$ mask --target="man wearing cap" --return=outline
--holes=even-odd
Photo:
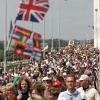
[[[87,100],[100,100],[100,96],[98,92],[95,88],[89,86],[89,76],[88,76],[84,74],[82,75],[81,76],[79,80],[81,81],[81,87],[78,89],[77,90],[81,92],[84,92],[86,96]]]
[[[49,90],[52,86],[52,82],[51,78],[45,77],[42,79],[42,81],[45,86],[45,90],[44,97],[47,97],[45,98],[49,99]]]
[[[58,92],[61,92],[62,87],[61,86],[61,82],[60,81],[56,81],[52,83],[52,86],[58,89]]]
[[[76,79],[74,75],[70,74],[66,76],[66,82],[67,90],[63,92],[60,93],[58,97],[58,100],[87,100],[85,95],[75,89],[75,85]]]

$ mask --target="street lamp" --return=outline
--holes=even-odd
[[[61,28],[60,23],[60,12],[61,8],[60,10],[60,5],[61,1],[60,3],[61,0],[58,0],[58,38],[59,50],[60,51],[61,42],[60,44],[61,40],[60,42],[60,26]],[[67,1],[69,0],[65,0],[63,1]]]
[[[4,72],[6,72],[6,47],[7,35],[7,0],[5,0],[5,19],[4,23],[5,21],[5,26],[4,31],[5,29],[4,38]]]
[[[52,1],[52,51],[53,49],[53,0]]]
[[[59,8],[58,17],[58,37],[59,49],[60,52],[60,0],[58,0],[58,8],[59,6],[58,10]]]
[[[98,36],[97,25],[97,15],[98,9],[95,9],[96,15],[96,46],[98,49]]]
[[[44,17],[43,26],[43,50],[45,46],[45,19]],[[45,52],[43,52],[43,59],[45,56]]]
[[[88,28],[92,29],[92,32],[94,30],[94,26],[93,25],[89,25]],[[91,43],[90,39],[87,33],[87,43]]]

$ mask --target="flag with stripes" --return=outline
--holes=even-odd
[[[49,6],[48,0],[21,0],[20,4],[16,18],[16,20],[32,21],[35,22],[41,22],[43,19],[45,15],[48,10]]]
[[[34,32],[34,33],[31,34],[30,38],[34,39],[33,40],[34,46],[38,48],[42,47],[41,46],[41,40],[42,36],[39,34]]]
[[[41,35],[34,32],[32,32],[28,30],[18,26],[15,26],[14,30],[13,31],[13,35],[12,33],[10,44],[8,50],[8,51],[19,55],[24,56],[31,57],[32,55],[34,59],[40,59],[41,57],[41,52],[40,48],[42,47],[40,47],[41,41]],[[38,43],[35,43],[36,42]]]
[[[32,56],[31,57],[35,59],[40,60],[42,55],[40,48],[38,48],[34,46]]]

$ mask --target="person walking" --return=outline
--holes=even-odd
[[[81,87],[78,89],[77,90],[81,92],[84,92],[86,96],[87,100],[100,100],[100,96],[97,90],[91,86],[89,84],[89,76],[88,76],[84,74],[82,75],[81,76],[79,80],[81,81]]]
[[[71,74],[70,74],[66,76],[66,82],[67,90],[63,92],[60,93],[58,97],[58,100],[86,100],[86,96],[80,92],[75,89],[75,84],[76,80],[75,75]]]

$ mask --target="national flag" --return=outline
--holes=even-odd
[[[41,52],[40,48],[38,48],[34,46],[33,49],[32,58],[39,60],[40,60],[42,55]]]
[[[41,35],[37,33],[33,32],[30,37],[31,39],[41,41]]]
[[[15,32],[14,31],[11,37],[12,38],[16,40],[19,40],[20,36],[21,35]]]
[[[23,56],[31,57],[32,53],[28,51],[25,51],[24,49]]]
[[[69,45],[74,45],[74,41],[73,40],[69,40],[68,46]]]
[[[47,46],[43,48],[42,52],[46,52],[48,49],[48,44]]]
[[[42,47],[41,46],[41,35],[36,33],[32,33],[30,37],[31,38],[33,39],[34,46],[36,46],[38,48]]]
[[[29,38],[26,42],[27,45],[33,45],[31,46],[35,45],[33,43],[33,39]]]
[[[27,42],[26,43],[24,50],[24,53],[23,54],[27,56],[27,55],[30,56],[32,55],[33,51],[33,43],[31,39],[29,38]]]
[[[28,51],[32,53],[33,51],[33,43],[32,39],[29,38],[28,41],[27,41],[24,49],[26,50],[24,51]]]
[[[33,52],[33,46],[31,45],[27,45],[26,43],[25,48],[26,49],[24,50],[29,51]]]
[[[8,48],[9,53],[10,52],[13,52],[15,48],[17,45],[17,43],[18,41],[12,38],[10,42],[10,44]]]
[[[25,42],[29,39],[28,38],[27,36],[20,35],[19,41],[22,42],[27,43]]]
[[[10,45],[8,49],[8,53],[9,52],[13,53],[15,48],[15,46],[11,45]]]
[[[17,46],[24,47],[25,47],[26,43],[18,41]]]
[[[40,47],[40,42],[37,40],[33,40],[34,44],[34,46],[38,47],[39,49]]]
[[[33,48],[33,52],[41,52],[40,48],[38,48],[34,46]]]
[[[21,0],[21,1],[18,11],[17,15],[16,20],[23,20],[27,21],[40,22],[44,19],[43,18],[48,10],[49,6],[48,0]]]
[[[33,52],[32,57],[33,58],[39,60],[41,59],[41,53],[35,52]]]
[[[16,47],[14,51],[14,53],[19,55],[23,56],[24,49],[17,47]]]
[[[11,45],[16,47],[18,42],[18,40],[12,38],[10,42],[10,46]]]
[[[18,26],[16,25],[14,29],[14,32],[22,35],[28,37],[30,37],[30,33],[31,35],[32,31],[26,29]]]

